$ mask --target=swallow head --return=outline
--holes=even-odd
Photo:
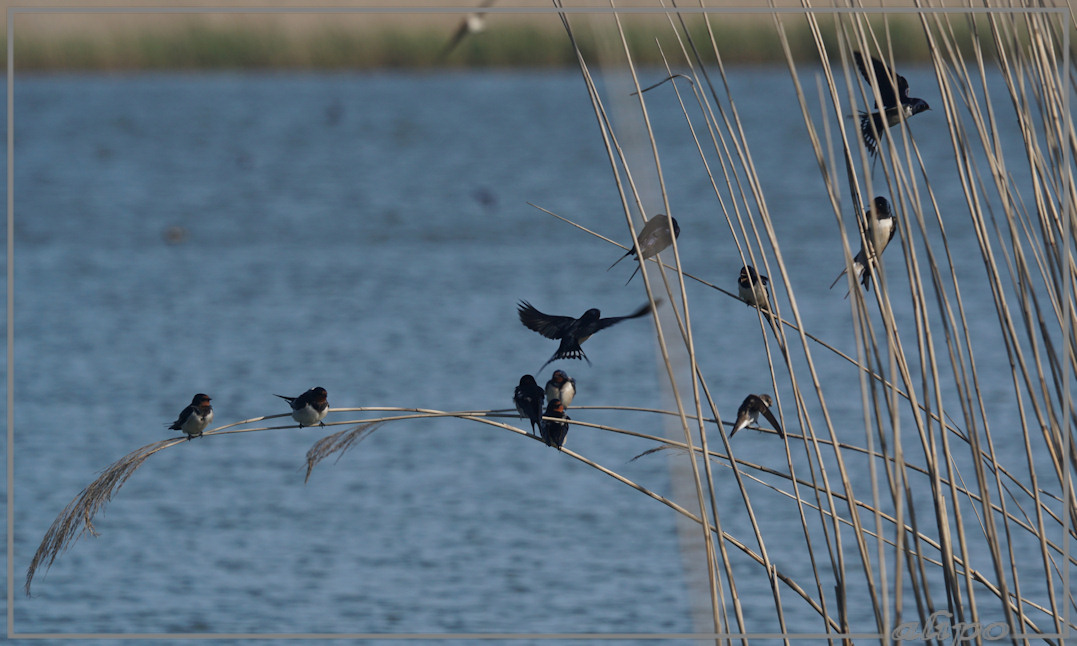
[[[872,208],[876,217],[880,219],[892,217],[891,207],[887,199],[881,195],[874,198]]]
[[[589,323],[597,322],[601,317],[600,310],[596,308],[590,308],[580,317],[579,321]]]
[[[922,99],[918,98],[912,98],[910,101],[904,104],[905,117],[907,118],[925,111],[930,110],[930,107],[928,103]]]
[[[559,386],[564,383],[567,379],[567,375],[564,371],[559,369],[554,371],[552,375],[551,379],[555,384]]]
[[[752,283],[766,285],[769,279],[765,276],[760,275],[751,265],[745,265],[742,269],[738,278],[738,282],[746,286]]]
[[[319,387],[312,387],[310,391],[314,402],[320,404],[327,402],[327,392],[325,388]]]
[[[529,386],[536,386],[537,388],[537,383],[533,375],[525,374],[520,378],[519,385],[520,387]]]
[[[199,393],[194,396],[190,405],[200,408],[211,406],[209,403],[212,399],[207,395],[203,393]]]
[[[669,218],[672,224],[674,237],[679,239],[680,229],[679,225],[676,219],[671,216]]]
[[[772,406],[772,401],[771,397],[767,394],[760,394],[759,398],[768,409]]]

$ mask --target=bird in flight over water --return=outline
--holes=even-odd
[[[439,60],[443,60],[451,54],[461,42],[465,38],[470,35],[478,33],[484,30],[486,26],[485,16],[486,12],[480,11],[476,11],[468,14],[462,19],[450,40],[442,50],[439,56]],[[480,4],[478,8],[487,8],[493,4],[497,0],[484,0]]]
[[[560,340],[559,348],[554,354],[540,369],[557,359],[584,359],[590,365],[590,361],[583,352],[581,344],[597,332],[625,320],[646,316],[651,310],[650,304],[646,304],[631,314],[625,316],[602,318],[599,308],[588,309],[579,319],[568,316],[551,315],[543,313],[526,301],[521,301],[518,305],[518,316],[523,325],[547,338]]]
[[[877,87],[882,105],[875,103],[876,113],[860,112],[860,129],[865,146],[870,156],[877,156],[879,141],[890,127],[919,113],[930,109],[928,103],[922,99],[909,96],[908,81],[902,76],[894,73],[883,63],[874,57],[870,58],[871,67],[870,71],[861,52],[854,52],[855,61],[863,78],[871,85],[873,81]]]

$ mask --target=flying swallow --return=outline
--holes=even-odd
[[[545,392],[547,400],[552,401],[558,398],[566,408],[570,406],[576,391],[576,383],[574,378],[570,377],[562,370],[555,370],[551,378],[545,385]]]
[[[292,411],[291,415],[301,428],[305,426],[312,426],[317,423],[325,427],[323,420],[327,413],[329,405],[327,399],[327,391],[321,387],[314,387],[297,397],[277,396],[288,401]]]
[[[731,438],[738,431],[750,425],[755,425],[761,412],[783,439],[785,434],[778,422],[769,409],[773,402],[768,394],[759,395],[749,394],[738,408],[736,421],[730,434]]]
[[[540,438],[549,446],[553,446],[561,450],[566,439],[569,425],[567,423],[544,419],[540,426]],[[565,414],[563,403],[556,399],[549,402],[545,411],[544,417],[549,418],[556,418],[566,420],[572,419]]]
[[[662,214],[658,214],[647,222],[636,238],[644,260],[651,258],[671,245],[674,237],[679,238],[680,228],[675,218]],[[628,251],[610,266],[607,271],[627,257],[636,255],[635,247],[631,246]],[[640,269],[638,265],[628,280],[626,286]],[[672,222],[672,236],[670,228]]]
[[[520,378],[519,384],[515,389],[513,399],[517,410],[521,416],[530,420],[533,432],[540,426],[545,396],[543,389],[538,386],[534,376],[527,374]]]
[[[887,129],[906,119],[930,108],[927,102],[922,99],[909,96],[908,83],[903,76],[893,73],[885,64],[873,57],[871,59],[871,72],[867,67],[864,58],[860,52],[854,52],[854,58],[860,73],[870,86],[874,82],[877,87],[882,105],[875,103],[876,113],[860,112],[860,127],[865,146],[870,156],[878,154],[878,142],[876,136],[880,138],[884,135]]]
[[[439,60],[444,60],[460,43],[465,38],[470,35],[478,33],[484,30],[486,26],[485,16],[486,12],[479,11],[469,13],[462,19],[450,40],[442,50],[439,56]],[[478,8],[486,8],[492,5],[497,0],[484,0],[480,4]]]
[[[211,398],[205,394],[199,393],[192,398],[191,404],[182,410],[177,419],[168,428],[172,430],[181,430],[188,436],[188,440],[194,437],[200,437],[207,426],[211,423],[214,413],[210,404]]]
[[[528,328],[550,339],[560,339],[560,346],[554,354],[540,369],[557,359],[583,359],[591,363],[582,350],[581,344],[597,332],[625,320],[644,316],[652,310],[650,304],[646,304],[630,315],[617,317],[601,318],[600,310],[596,308],[589,309],[578,319],[567,316],[548,315],[539,311],[526,301],[521,301],[518,305],[518,314],[521,322]]]
[[[865,211],[866,227],[866,241],[870,246],[870,250],[866,250],[863,242],[853,261],[853,267],[866,291],[870,291],[871,265],[868,261],[869,257],[877,260],[894,236],[896,229],[896,220],[889,203],[884,197],[878,196],[873,200],[873,205]],[[843,269],[829,288],[833,288],[845,273],[847,269]]]

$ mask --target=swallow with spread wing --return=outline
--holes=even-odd
[[[875,103],[876,112],[860,112],[860,128],[864,143],[870,156],[877,155],[879,141],[875,138],[884,136],[888,128],[919,113],[930,109],[928,103],[922,99],[909,96],[908,82],[903,76],[893,73],[883,62],[870,57],[871,67],[870,71],[861,52],[854,52],[855,62],[862,76],[870,85],[873,81],[877,87],[882,105]]]
[[[590,361],[583,352],[581,344],[597,332],[625,320],[646,316],[651,310],[650,304],[646,304],[630,315],[625,316],[602,318],[599,308],[588,309],[579,319],[568,316],[551,315],[543,313],[526,301],[521,301],[518,305],[518,313],[521,324],[549,339],[560,339],[560,346],[554,354],[541,368],[558,359],[584,359],[590,365]]]

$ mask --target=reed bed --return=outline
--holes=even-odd
[[[775,222],[724,67],[729,60],[716,16],[668,14],[651,39],[632,38],[616,14],[559,16],[591,101],[619,193],[626,231],[635,239],[648,203],[669,204],[649,104],[657,92],[673,96],[714,192],[714,212],[737,243],[740,263],[753,265],[772,278],[772,313],[755,310],[776,412],[785,431],[784,454],[763,465],[739,458],[719,411],[731,408],[708,384],[706,368],[698,364],[687,282],[703,284],[720,300],[738,295],[683,271],[677,242],[640,268],[649,301],[668,303],[655,318],[662,373],[672,394],[669,408],[588,407],[632,412],[641,422],[626,428],[572,421],[576,425],[649,441],[655,446],[637,458],[669,457],[683,486],[667,496],[567,447],[562,453],[664,505],[681,517],[700,546],[695,569],[704,573],[706,616],[697,628],[722,643],[763,631],[813,635],[830,643],[903,640],[902,626],[931,627],[940,612],[948,615],[947,633],[920,634],[918,642],[949,643],[970,627],[995,629],[971,640],[1022,639],[1057,644],[1077,626],[1071,574],[1077,564],[1073,380],[1077,367],[1073,249],[1077,196],[1073,181],[1077,136],[1068,104],[1077,67],[1066,66],[1065,15],[1057,12],[994,12],[975,18],[945,11],[915,14],[916,31],[896,34],[891,21],[852,12],[771,15],[771,32],[783,53],[810,141],[845,255],[853,354],[822,342],[798,302],[780,228]],[[931,98],[932,110],[944,116],[964,202],[943,202],[915,141],[925,130],[902,121],[888,132],[877,160],[865,153],[852,114],[876,102],[881,88],[859,79],[852,52],[867,52],[894,67],[910,40],[926,50],[940,91]],[[333,411],[362,413],[313,445],[307,453],[306,479],[326,458],[340,459],[373,433],[404,420],[453,419],[531,438],[514,411],[363,407]],[[47,533],[27,572],[26,585],[93,526],[93,518],[148,458],[183,441],[148,444],[111,465],[62,512]],[[864,205],[884,193],[898,214],[898,232],[885,257],[871,260],[875,287],[867,292],[857,283],[851,259],[865,240]],[[1010,370],[1006,405],[1016,411],[1022,426],[999,428],[981,386],[987,377],[977,365],[987,353],[1005,353]],[[831,402],[858,396],[862,417],[862,443],[843,440]],[[967,298],[986,293],[996,312],[988,337],[970,321]],[[974,235],[982,271],[969,273],[950,245],[955,235]],[[772,547],[798,535],[805,565],[795,572],[775,558]],[[203,437],[291,428],[261,425],[269,416],[217,427]],[[772,622],[752,624],[742,598],[770,598]],[[1004,117],[1021,123],[1020,150],[1000,140],[997,121]],[[612,96],[595,76],[621,74],[632,91]],[[844,384],[824,381],[819,368],[832,362],[847,368]],[[663,78],[642,79],[643,62],[663,61]],[[743,510],[718,503],[717,490],[737,491]],[[791,46],[796,33],[810,33],[811,53]],[[1019,436],[1021,451],[1001,450],[1002,434]],[[792,608],[810,610],[815,622],[790,621]],[[585,235],[599,235],[537,205]],[[644,134],[640,148],[621,144],[636,132]],[[665,436],[638,431],[662,424]],[[750,577],[733,564],[754,563]],[[808,103],[812,84],[820,105]]]
[[[989,13],[985,28],[966,16],[938,12],[919,14],[920,34],[915,37],[872,25],[859,13],[773,17],[848,260],[864,241],[860,206],[882,192],[898,203],[901,253],[909,283],[888,285],[883,261],[876,290],[861,291],[849,266],[850,310],[857,336],[857,364],[866,444],[855,448],[840,443],[826,402],[837,390],[819,380],[816,364],[827,359],[800,313],[780,241],[724,71],[726,48],[714,31],[701,40],[688,25],[696,17],[670,14],[668,33],[677,34],[677,46],[667,47],[656,37],[653,47],[663,53],[669,83],[641,84],[636,46],[626,38],[595,62],[577,49],[632,233],[646,202],[666,203],[658,145],[628,154],[620,147],[618,126],[594,80],[594,68],[620,67],[637,97],[619,107],[636,111],[634,126],[651,133],[648,92],[674,92],[712,182],[718,210],[738,244],[742,263],[765,268],[789,299],[775,299],[774,351],[769,367],[775,391],[790,393],[792,404],[777,398],[783,424],[804,430],[786,449],[799,445],[804,457],[795,461],[788,450],[790,519],[798,517],[815,579],[800,589],[815,588],[824,631],[837,639],[855,632],[875,633],[883,641],[912,614],[915,625],[930,626],[932,613],[943,610],[958,624],[980,626],[1002,620],[1007,635],[1040,635],[1048,642],[1073,628],[1062,623],[1074,606],[1068,575],[1074,523],[1072,394],[1073,354],[1073,130],[1064,57],[1065,13]],[[892,66],[911,41],[927,44],[942,96],[936,109],[944,112],[966,203],[941,205],[909,129],[894,127],[878,162],[870,159],[853,128],[830,129],[878,98],[878,89],[859,83],[851,52],[869,52]],[[981,392],[975,354],[991,351],[971,329],[962,293],[985,288],[959,280],[942,212],[966,211],[981,253],[986,287],[995,303],[1003,347],[1013,367],[1013,405],[1020,410],[1025,456],[1011,465],[996,451],[989,407]],[[751,493],[727,439],[723,458],[706,450],[706,436],[682,421],[685,453],[729,463],[733,481],[691,464],[704,538],[703,561],[716,568],[712,535],[724,535],[712,492],[737,482],[749,518],[765,580],[773,573]],[[694,407],[716,409],[693,357],[689,307],[678,262],[671,267],[680,283],[671,285],[664,274],[653,285],[677,306],[675,330],[659,340],[687,349]],[[739,584],[720,544],[723,561],[709,579],[714,633],[734,636],[752,632],[730,590]],[[1031,169],[1031,189],[1008,172],[995,121],[1004,107],[1022,124],[1024,150],[1016,162]],[[821,121],[807,104],[799,68],[821,64]],[[807,60],[790,47],[791,22],[810,27],[817,47]],[[993,104],[986,80],[989,64],[1001,71],[1012,104]],[[869,597],[874,625],[850,624],[848,599]],[[846,465],[856,450],[871,455],[868,490]],[[898,325],[892,299],[909,299],[916,315],[911,326]],[[657,176],[660,196],[644,196],[633,176]],[[963,27],[981,35],[965,53],[953,37]],[[1037,600],[1020,592],[1027,581],[1046,582],[1047,594]],[[968,564],[985,551],[990,571],[977,573]],[[776,620],[784,632],[783,602],[773,585]],[[768,343],[767,317],[760,315],[761,341]],[[793,467],[807,463],[810,478],[796,477]],[[1015,537],[1024,523],[1032,542]],[[568,33],[582,32],[565,16]],[[679,388],[667,359],[672,390]]]

